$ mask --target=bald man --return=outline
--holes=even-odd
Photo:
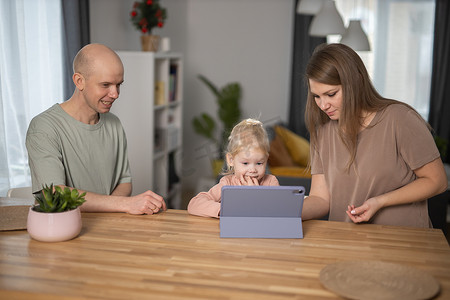
[[[73,188],[86,193],[86,202],[80,207],[83,212],[126,212],[132,214],[152,214],[166,209],[166,205],[162,197],[149,190],[136,196],[131,196],[132,186],[127,151],[126,136],[119,119],[109,111],[119,96],[120,86],[123,82],[124,68],[119,56],[112,49],[100,44],[91,44],[82,48],[75,57],[73,64],[75,90],[71,98],[60,104],[56,104],[34,118],[29,125],[26,141],[32,180],[33,193],[39,192],[46,183]]]

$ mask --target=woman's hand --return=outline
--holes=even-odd
[[[366,201],[365,201],[363,205],[356,207],[354,205],[348,206],[348,210],[346,212],[347,214],[354,223],[368,222],[376,213],[382,206],[376,198],[371,198]]]
[[[413,181],[402,187],[392,191],[367,200],[361,207],[348,206],[347,214],[353,222],[357,223],[369,221],[377,211],[383,207],[405,204],[424,200],[443,192],[447,189],[447,179],[441,158],[438,158],[433,161],[419,168],[414,170],[414,172],[417,178]]]

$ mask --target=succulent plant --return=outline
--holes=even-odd
[[[51,186],[45,185],[39,193],[34,196],[37,203],[33,208],[34,211],[40,212],[53,213],[67,211],[72,210],[83,204],[87,200],[83,199],[86,193],[80,195],[77,189],[71,189],[67,187],[63,189],[58,186],[54,186],[54,188],[52,183]]]

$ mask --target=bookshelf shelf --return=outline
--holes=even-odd
[[[182,55],[175,53],[161,53],[130,51],[117,51],[123,62],[125,71],[124,80],[119,99],[114,103],[112,112],[120,118],[127,136],[129,160],[133,179],[133,195],[142,193],[147,190],[151,190],[164,197],[169,208],[181,208],[181,180],[180,176],[182,151],[182,112],[183,108],[182,93],[183,70]]]

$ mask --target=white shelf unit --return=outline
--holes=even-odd
[[[129,158],[133,181],[133,195],[142,193],[150,189],[163,197],[170,208],[181,208],[181,184],[182,134],[183,96],[183,70],[182,55],[175,53],[161,53],[130,51],[117,51],[123,63],[125,72],[119,99],[113,105],[112,112],[120,118],[127,136]]]

